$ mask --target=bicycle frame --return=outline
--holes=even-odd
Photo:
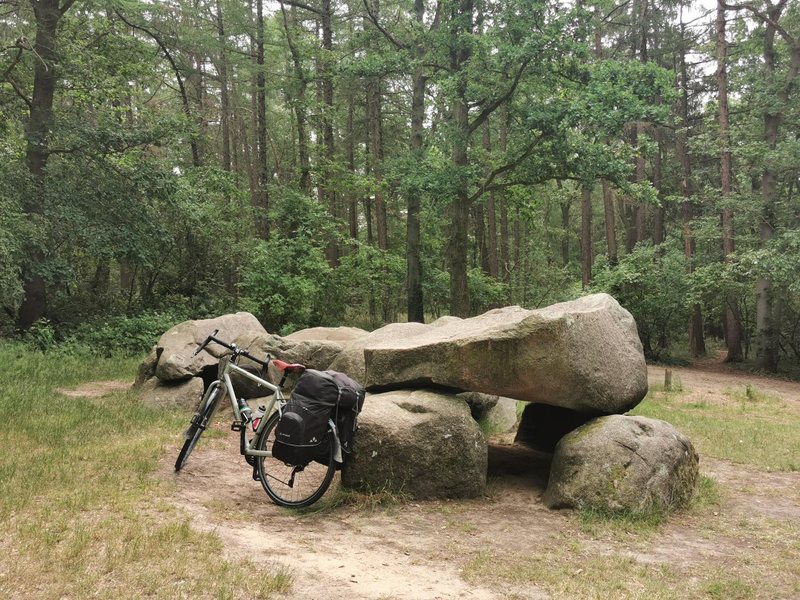
[[[204,399],[217,388],[224,385],[227,396],[230,400],[232,409],[235,416],[235,421],[242,422],[242,417],[238,401],[230,376],[230,372],[235,372],[272,391],[274,395],[267,405],[264,416],[261,420],[252,441],[248,441],[244,428],[241,434],[242,438],[241,447],[242,454],[250,456],[257,456],[272,457],[272,451],[261,451],[252,449],[252,445],[261,433],[268,419],[276,405],[280,415],[285,399],[281,387],[273,384],[243,369],[234,363],[235,355],[227,363],[223,371],[222,376],[211,384],[205,394]],[[334,460],[341,463],[342,459],[341,448],[337,426],[330,418],[328,424],[333,434],[334,452]]]

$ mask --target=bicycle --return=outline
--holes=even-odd
[[[185,441],[176,461],[175,470],[180,472],[203,432],[207,428],[223,397],[227,395],[230,400],[234,418],[231,429],[240,433],[240,452],[253,470],[253,478],[260,481],[266,494],[279,506],[298,508],[311,505],[322,497],[332,482],[337,462],[343,462],[336,424],[330,419],[316,459],[307,465],[292,465],[273,458],[271,449],[275,439],[275,431],[287,402],[282,390],[289,373],[301,373],[307,368],[303,365],[286,363],[268,356],[266,360],[257,359],[246,350],[216,338],[217,329],[192,353],[193,358],[210,343],[217,343],[231,351],[227,361],[219,366],[218,379],[211,383],[204,393],[198,409],[183,436]],[[237,397],[230,377],[231,373],[237,373],[266,388],[272,397],[258,422],[254,422],[250,408],[244,399]],[[276,386],[265,379],[270,362],[283,373],[280,381]],[[262,366],[261,370],[255,374],[252,365],[238,365],[242,357]],[[254,437],[249,441],[247,433],[253,433]]]

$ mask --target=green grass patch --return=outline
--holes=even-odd
[[[581,530],[596,538],[607,537],[611,535],[617,537],[622,534],[632,534],[647,537],[660,530],[661,526],[667,518],[667,512],[655,506],[648,510],[638,511],[608,511],[591,508],[580,509],[577,514]]]
[[[411,498],[401,490],[395,490],[387,486],[377,488],[367,487],[363,489],[349,489],[337,484],[318,501],[312,505],[307,507],[291,509],[286,509],[288,514],[307,517],[324,516],[340,508],[346,508],[353,511],[384,512],[390,512],[408,503]]]
[[[795,471],[800,469],[800,436],[796,435],[800,427],[800,414],[783,405],[777,398],[763,394],[752,387],[749,396],[746,388],[740,392],[730,392],[741,395],[737,406],[711,405],[705,403],[685,404],[678,402],[679,396],[668,395],[659,398],[649,393],[644,401],[628,414],[644,416],[663,420],[671,423],[690,438],[700,454],[772,470]]]
[[[0,568],[0,597],[18,596],[22,590],[36,590],[36,598],[124,597],[174,598],[179,597],[267,597],[291,586],[291,574],[285,568],[226,561],[221,556],[221,544],[215,535],[196,531],[179,511],[166,507],[160,498],[169,492],[169,485],[152,476],[167,447],[177,451],[190,414],[143,406],[131,391],[96,399],[67,397],[52,390],[57,387],[71,388],[90,380],[133,380],[139,360],[135,358],[102,358],[26,351],[19,345],[1,345],[0,350],[0,489]]]

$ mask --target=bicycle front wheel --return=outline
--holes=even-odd
[[[325,449],[326,464],[314,461],[306,465],[290,465],[273,457],[256,456],[257,474],[266,493],[276,505],[292,508],[299,508],[311,505],[324,495],[331,483],[335,472],[334,449],[330,430],[328,430],[320,447]],[[255,444],[255,450],[270,451],[275,440],[275,430],[281,416],[277,411],[270,416]]]
[[[191,424],[184,435],[186,439],[175,463],[175,471],[180,471],[197,443],[204,430],[209,424],[217,404],[222,395],[221,387],[216,387],[201,406],[193,419]]]

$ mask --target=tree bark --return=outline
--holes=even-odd
[[[581,189],[581,205],[582,209],[581,226],[581,250],[582,282],[582,288],[586,288],[589,284],[592,277],[593,255],[592,224],[592,216],[591,189],[584,184]]]
[[[694,203],[692,199],[691,182],[691,166],[688,151],[687,133],[688,113],[688,82],[685,55],[685,46],[681,44],[680,68],[682,93],[680,104],[680,113],[682,125],[678,132],[677,146],[681,169],[681,192],[685,200],[682,204],[684,227],[684,250],[687,261],[686,271],[690,275],[693,271],[693,265],[692,261],[695,250],[695,241],[691,227],[691,222],[694,217]],[[689,327],[689,340],[690,352],[693,357],[703,356],[706,352],[704,339],[702,314],[700,305],[696,303],[692,305]],[[681,21],[681,39],[684,40],[685,26]]]
[[[226,38],[223,17],[220,0],[216,0],[216,15],[218,39],[220,48],[219,53],[220,107],[220,114],[222,145],[222,168],[226,171],[231,171],[231,147],[230,143],[231,139],[230,128],[230,102],[228,90],[228,70],[226,46]]]
[[[503,281],[508,281],[510,273],[509,256],[509,242],[508,211],[506,198],[506,194],[501,194],[500,201],[500,262],[503,274],[502,277]],[[508,110],[507,104],[505,103],[501,106],[500,121],[500,152],[504,156],[507,148],[507,132]]]
[[[654,220],[653,239],[655,247],[664,242],[664,211],[663,202],[664,196],[663,192],[662,171],[661,131],[659,127],[655,127],[654,132],[654,138],[657,148],[654,160],[653,182],[656,189],[659,202],[659,206],[654,210]]]
[[[721,183],[722,201],[724,206],[732,191],[732,174],[727,94],[727,80],[726,63],[727,45],[725,37],[725,10],[723,0],[718,0],[717,13],[717,73],[720,135],[721,151]],[[741,362],[743,358],[741,344],[741,336],[740,325],[736,309],[736,298],[727,297],[726,324],[727,330],[726,341],[728,352],[725,362]],[[734,239],[733,210],[726,206],[722,211],[723,247],[723,260],[727,265],[730,255],[734,250]]]
[[[762,275],[757,280],[756,331],[756,367],[772,372],[777,372],[780,346],[779,341],[778,311],[773,310],[774,292],[771,282]],[[777,188],[777,178],[773,164],[773,158],[768,156],[762,178],[762,216],[759,227],[760,247],[764,249],[774,233],[774,207]],[[779,127],[783,117],[782,112],[774,113],[768,110],[764,115],[764,139],[771,154],[776,150]],[[775,62],[774,40],[776,33],[776,26],[767,22],[764,46],[764,59],[767,82],[771,82],[774,78]],[[800,42],[796,42],[792,50],[785,88],[778,95],[784,105],[788,102],[790,88],[800,66]],[[768,13],[771,20],[777,24],[782,10],[781,6],[772,8]]]
[[[616,265],[618,260],[617,253],[616,233],[615,228],[614,203],[614,191],[611,189],[609,181],[603,178],[602,183],[604,207],[604,212],[609,264]]]
[[[256,197],[257,204],[256,229],[259,237],[265,240],[269,240],[270,234],[268,185],[271,179],[267,164],[267,136],[266,109],[264,29],[263,0],[256,0],[257,15],[256,34],[256,61],[257,67],[256,84],[257,106],[258,178],[258,189]]]
[[[494,191],[490,191],[486,200],[486,215],[487,237],[486,244],[487,258],[486,271],[493,280],[498,280],[497,232],[495,198]],[[483,146],[488,158],[491,152],[491,137],[489,120],[487,120],[483,127]],[[490,172],[491,168],[487,165],[486,173]]]
[[[424,322],[424,303],[422,284],[421,235],[420,215],[421,207],[421,193],[416,189],[409,194],[407,205],[407,274],[408,296],[408,322]],[[420,65],[414,72],[412,82],[411,146],[412,157],[420,162],[422,158],[422,147],[424,128],[425,105],[424,98],[426,82],[423,69]],[[420,24],[424,17],[425,5],[424,0],[416,0],[415,5],[417,20]]]
[[[35,192],[26,198],[23,209],[29,220],[38,221],[45,213],[46,168],[49,155],[50,126],[55,89],[58,77],[56,50],[56,35],[58,24],[63,14],[56,0],[42,0],[32,3],[36,24],[36,36],[34,48],[37,56],[34,66],[33,94],[29,104],[29,118],[25,129],[27,166],[36,187]],[[46,287],[43,277],[36,272],[36,267],[45,259],[43,250],[37,247],[30,250],[30,263],[23,273],[23,284],[24,298],[17,315],[17,325],[21,330],[29,329],[36,320],[45,316],[47,305]]]

